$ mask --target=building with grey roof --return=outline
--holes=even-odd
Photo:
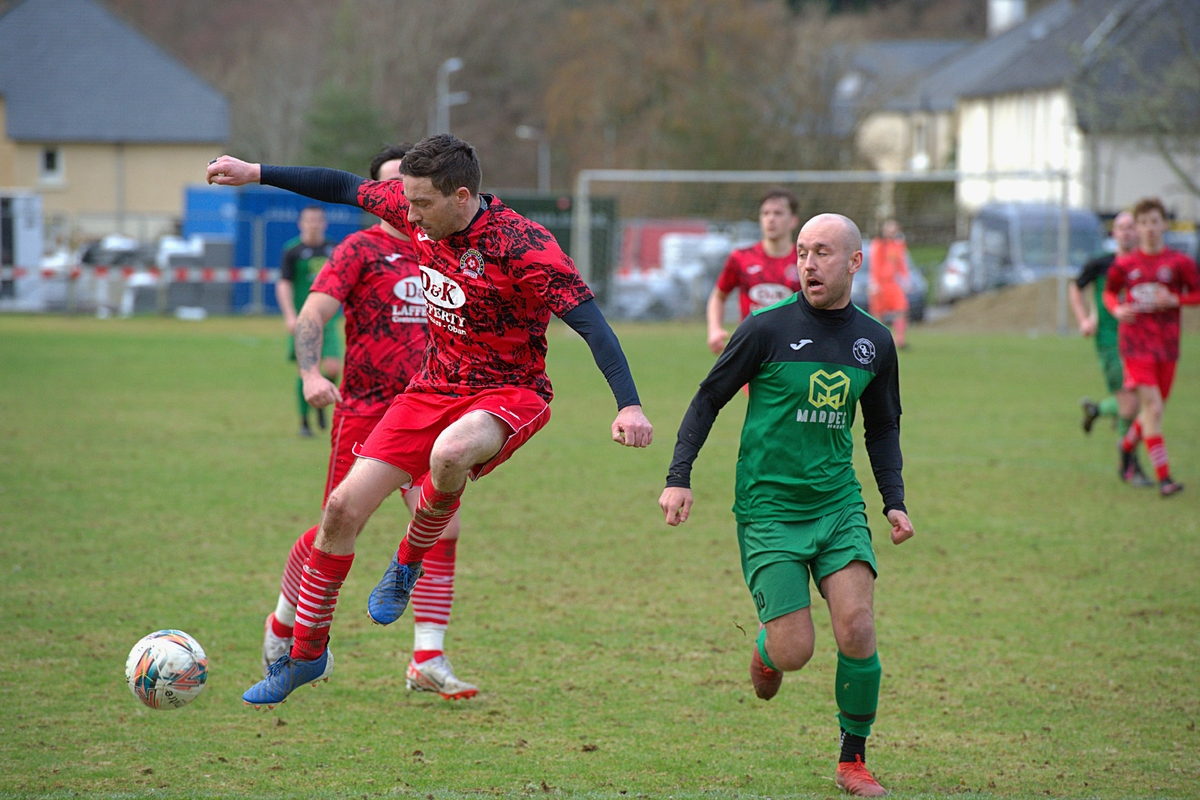
[[[999,170],[1065,170],[1070,174],[1065,189],[1072,204],[1114,213],[1146,195],[1160,196],[1179,217],[1200,220],[1200,68],[1192,54],[1200,50],[1200,5],[1192,0],[1077,0],[1059,25],[1005,64],[963,87],[959,94],[957,145],[960,169],[976,172]],[[1048,181],[964,180],[958,187],[959,202],[971,209],[989,201],[1057,201],[1065,187]]]
[[[150,236],[172,226],[181,212],[184,185],[200,180],[206,161],[221,152],[229,136],[229,104],[219,92],[95,0],[21,0],[0,17],[0,185],[34,189],[42,194],[49,227],[61,237],[79,237],[114,232]]]

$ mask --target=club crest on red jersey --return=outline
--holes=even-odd
[[[478,250],[471,248],[466,251],[460,258],[460,269],[466,274],[472,278],[477,278],[484,273],[485,266],[483,256]]]
[[[1159,282],[1166,284],[1171,282],[1174,276],[1173,270],[1168,266],[1159,266],[1157,273],[1157,278]]]

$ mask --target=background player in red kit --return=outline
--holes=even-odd
[[[750,247],[736,250],[731,253],[707,303],[706,310],[709,349],[716,353],[721,353],[730,334],[722,327],[726,299],[735,288],[739,290],[741,319],[745,319],[751,312],[789,297],[799,290],[800,286],[792,233],[798,225],[798,200],[794,194],[784,189],[772,189],[760,200],[759,219],[762,239]]]
[[[419,369],[427,341],[425,310],[419,270],[410,238],[385,221],[345,238],[316,278],[296,322],[296,349],[306,400],[317,409],[337,402],[332,424],[330,461],[324,500],[349,471],[355,459],[354,449],[365,442],[395,396],[401,393]],[[424,560],[425,573],[413,590],[415,626],[414,655],[405,672],[408,689],[435,692],[448,699],[470,698],[479,688],[458,679],[442,651],[452,605],[459,523],[457,514]],[[264,634],[263,657],[264,676],[271,665],[291,650],[303,568],[309,557],[318,528],[314,525],[293,544],[285,569],[276,611],[267,618]],[[327,324],[345,306],[347,351],[341,391],[317,368]],[[371,160],[370,175],[375,180],[398,180],[401,159],[411,144],[386,147]],[[418,492],[412,489],[404,495],[410,510],[415,510]]]
[[[266,678],[243,695],[247,704],[274,706],[298,686],[327,678],[334,667],[327,636],[338,593],[352,563],[355,539],[374,509],[394,490],[411,485],[421,487],[417,510],[394,559],[368,601],[368,612],[375,622],[388,625],[402,614],[424,557],[456,512],[468,477],[478,478],[506,460],[548,420],[552,388],[545,372],[546,330],[552,312],[582,335],[611,387],[619,409],[611,428],[613,440],[633,448],[649,446],[652,436],[620,345],[574,266],[547,231],[479,190],[482,176],[474,148],[447,133],[419,142],[401,161],[402,187],[394,181],[375,182],[332,169],[261,166],[224,156],[209,164],[208,180],[224,185],[242,185],[257,181],[332,202],[356,204],[412,236],[418,254],[428,314],[430,339],[421,370],[394,402],[361,449],[349,475],[331,494],[302,579],[293,650],[272,665]]]
[[[1125,388],[1137,391],[1140,407],[1137,419],[1122,439],[1120,447],[1123,458],[1129,459],[1142,438],[1158,477],[1160,493],[1165,497],[1181,491],[1183,486],[1171,478],[1167,453],[1161,432],[1161,420],[1165,401],[1169,396],[1179,355],[1180,325],[1180,304],[1200,304],[1200,276],[1195,262],[1185,255],[1164,246],[1163,235],[1166,229],[1166,209],[1157,197],[1138,201],[1133,211],[1139,238],[1139,248],[1117,258],[1108,272],[1103,300],[1118,321],[1119,347],[1124,366]]]

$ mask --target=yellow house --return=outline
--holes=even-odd
[[[48,241],[68,244],[114,232],[146,239],[174,230],[182,213],[184,186],[201,181],[205,163],[222,152],[230,130],[227,99],[94,0],[23,0],[0,17],[0,186],[37,191],[42,195]]]

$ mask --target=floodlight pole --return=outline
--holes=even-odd
[[[463,65],[462,59],[458,57],[453,57],[446,60],[439,66],[437,74],[437,86],[436,111],[434,125],[435,129],[430,131],[431,135],[439,133],[450,133],[450,110],[452,106],[462,105],[468,102],[470,98],[469,93],[464,91],[456,92],[450,92],[449,85],[449,75],[462,69]]]
[[[550,143],[548,135],[543,131],[528,125],[521,125],[516,128],[515,134],[518,138],[528,140],[538,140],[538,191],[543,194],[548,194],[550,190],[550,178],[551,160]]]

